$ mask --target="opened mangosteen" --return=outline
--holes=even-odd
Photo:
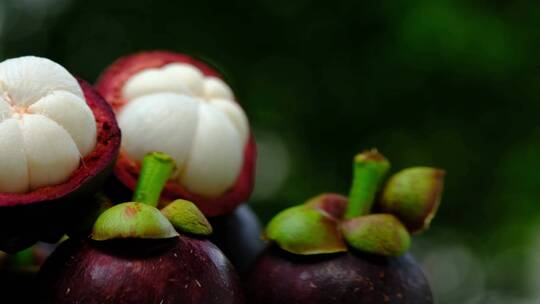
[[[265,235],[272,243],[254,264],[247,281],[248,304],[287,303],[291,304],[318,303],[325,304],[369,303],[433,304],[431,289],[420,267],[407,252],[411,242],[410,232],[418,233],[426,229],[436,212],[441,198],[444,172],[436,168],[418,167],[406,169],[393,175],[385,185],[378,199],[376,195],[390,166],[388,161],[377,151],[373,150],[356,155],[354,165],[354,179],[349,198],[334,194],[324,194],[309,200],[304,204],[286,209],[273,218],[267,226]]]
[[[67,225],[83,216],[93,203],[92,194],[101,186],[112,167],[120,147],[120,133],[112,109],[93,88],[82,80],[76,78],[60,65],[48,59],[29,56],[6,60],[0,63],[0,250],[13,252],[29,246],[39,240],[56,241],[62,236]]]
[[[174,199],[181,198],[193,201],[209,219],[210,223],[217,228],[211,239],[231,260],[240,271],[244,272],[264,246],[259,237],[261,231],[259,221],[248,206],[238,206],[248,200],[253,188],[256,148],[246,115],[236,100],[231,89],[216,71],[204,63],[186,55],[162,51],[152,51],[126,56],[113,63],[101,76],[96,86],[117,113],[120,127],[123,133],[122,149],[114,170],[116,178],[109,178],[105,188],[107,195],[123,200],[129,198],[139,176],[142,157],[152,151],[162,151],[172,156],[177,164],[177,168],[167,183],[160,199],[160,205],[164,206]]]
[[[165,187],[161,200],[165,202],[180,198],[195,202],[207,217],[230,214],[237,206],[248,199],[252,191],[254,179],[255,145],[245,113],[236,101],[231,89],[218,73],[202,62],[185,55],[162,51],[152,51],[127,56],[118,60],[105,70],[96,84],[96,88],[112,106],[117,115],[120,127],[123,133],[122,146],[118,161],[114,169],[115,176],[128,188],[134,189],[140,170],[141,161],[146,154],[155,151],[167,153],[175,160],[177,167]]]
[[[161,210],[156,208],[161,191],[174,169],[174,160],[164,153],[150,153],[143,161],[138,184],[135,191],[133,202],[118,204],[104,211],[95,221],[90,238],[84,239],[72,238],[61,244],[45,263],[39,274],[40,297],[44,303],[176,303],[237,304],[244,303],[243,295],[238,277],[232,265],[216,246],[205,238],[212,232],[212,227],[199,209],[191,202],[182,199],[174,201]]]

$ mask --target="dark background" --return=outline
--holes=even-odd
[[[1,59],[30,54],[51,58],[89,81],[95,81],[101,70],[120,56],[141,50],[166,49],[192,54],[213,64],[225,75],[248,114],[260,149],[257,186],[251,204],[264,221],[284,207],[299,203],[321,192],[347,193],[350,182],[352,156],[363,149],[376,147],[392,161],[394,170],[416,165],[438,166],[447,169],[446,189],[440,211],[429,232],[415,240],[414,251],[430,278],[439,303],[538,303],[540,299],[540,236],[540,131],[538,120],[540,109],[540,1],[463,1],[454,0],[334,1],[318,3],[309,0],[205,1],[136,1],[4,0],[0,3],[0,55]]]

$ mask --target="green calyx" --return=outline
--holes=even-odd
[[[172,224],[177,230],[195,235],[199,235],[206,236],[212,234],[212,227],[206,218],[196,205],[191,202],[186,200],[179,199],[172,202],[160,211]]]
[[[176,230],[197,235],[211,235],[212,229],[206,218],[193,203],[183,200],[177,200],[171,203],[161,211],[156,208],[161,193],[175,166],[173,159],[166,154],[155,152],[149,154],[144,158],[138,183],[133,197],[134,201],[116,205],[102,212],[94,223],[91,235],[92,239],[99,241],[115,239],[137,238],[142,239],[162,239],[176,237],[180,234]]]
[[[443,170],[426,167],[414,167],[400,171],[391,177],[385,187],[381,198],[379,202],[379,206],[382,212],[390,213],[396,215],[408,228],[413,233],[418,233],[427,229],[431,221],[434,217],[438,209],[442,194],[445,173]]]
[[[409,249],[411,242],[410,235],[406,228],[395,216],[388,214],[372,214],[370,215],[362,216],[349,220],[343,222],[341,226],[343,234],[349,245],[354,248],[360,251],[375,254],[387,256],[398,256],[403,254]]]
[[[303,205],[287,208],[281,212],[270,221],[266,230],[266,238],[275,242],[283,249],[292,253],[306,255],[341,252],[346,251],[347,247],[339,231],[336,219],[324,212],[314,207]]]
[[[411,242],[410,232],[417,232],[426,228],[436,212],[441,197],[444,171],[436,169],[423,167],[406,169],[392,176],[384,188],[381,198],[377,202],[377,195],[390,166],[388,160],[374,149],[357,155],[354,160],[354,177],[349,199],[337,194],[325,194],[314,197],[303,204],[283,210],[270,221],[265,232],[265,237],[274,242],[283,249],[292,253],[304,255],[342,252],[348,249],[347,245],[359,251],[386,256],[399,256],[409,249]],[[371,214],[374,204],[381,213]]]
[[[112,207],[101,214],[94,224],[91,235],[92,239],[99,241],[114,239],[138,238],[145,239],[159,239],[175,237],[179,235],[166,217],[156,208],[142,203],[134,202],[127,202]]]

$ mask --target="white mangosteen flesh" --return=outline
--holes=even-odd
[[[192,65],[180,63],[172,63],[159,68],[147,69],[130,77],[123,88],[122,95],[128,103],[118,112],[118,122],[123,134],[122,141],[123,152],[132,160],[140,162],[146,154],[154,151],[165,152],[175,159],[177,167],[173,180],[192,193],[208,197],[219,197],[234,185],[243,164],[243,153],[249,134],[249,127],[247,118],[240,106],[236,103],[231,89],[220,78],[204,76],[200,70]]]
[[[97,135],[95,116],[85,101],[82,90],[76,79],[62,66],[46,58],[28,56],[5,60],[0,63],[0,193],[25,193],[42,187],[56,185],[66,181],[78,167],[82,157],[86,156],[95,148]]]

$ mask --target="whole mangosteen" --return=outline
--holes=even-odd
[[[39,274],[40,296],[44,303],[113,303],[117,304],[130,303],[172,303],[239,304],[244,303],[243,295],[238,277],[233,267],[220,250],[205,238],[212,232],[212,228],[204,216],[194,204],[185,200],[176,200],[160,210],[156,208],[160,193],[174,168],[174,160],[164,153],[152,153],[144,158],[133,201],[113,206],[102,213],[95,221],[90,239],[70,239],[61,244],[45,263]]]
[[[81,79],[77,79],[60,65],[46,58],[28,56],[5,60],[0,63],[0,250],[14,252],[29,246],[38,240],[57,241],[63,234],[69,224],[84,216],[88,208],[92,208],[92,196],[102,184],[112,168],[120,147],[120,133],[112,109],[93,88]]]
[[[299,304],[308,303],[333,304],[361,303],[370,304],[390,303],[411,304],[433,304],[433,297],[430,287],[420,267],[407,252],[411,241],[410,232],[418,233],[427,228],[439,205],[442,188],[444,171],[438,169],[423,167],[410,168],[394,174],[386,184],[378,200],[376,196],[380,185],[389,168],[389,162],[374,149],[355,156],[354,179],[349,199],[336,194],[324,194],[309,200],[304,204],[284,210],[270,221],[266,230],[266,238],[273,242],[254,264],[247,281],[248,303],[264,304],[277,303]],[[373,208],[377,213],[370,214]]]

